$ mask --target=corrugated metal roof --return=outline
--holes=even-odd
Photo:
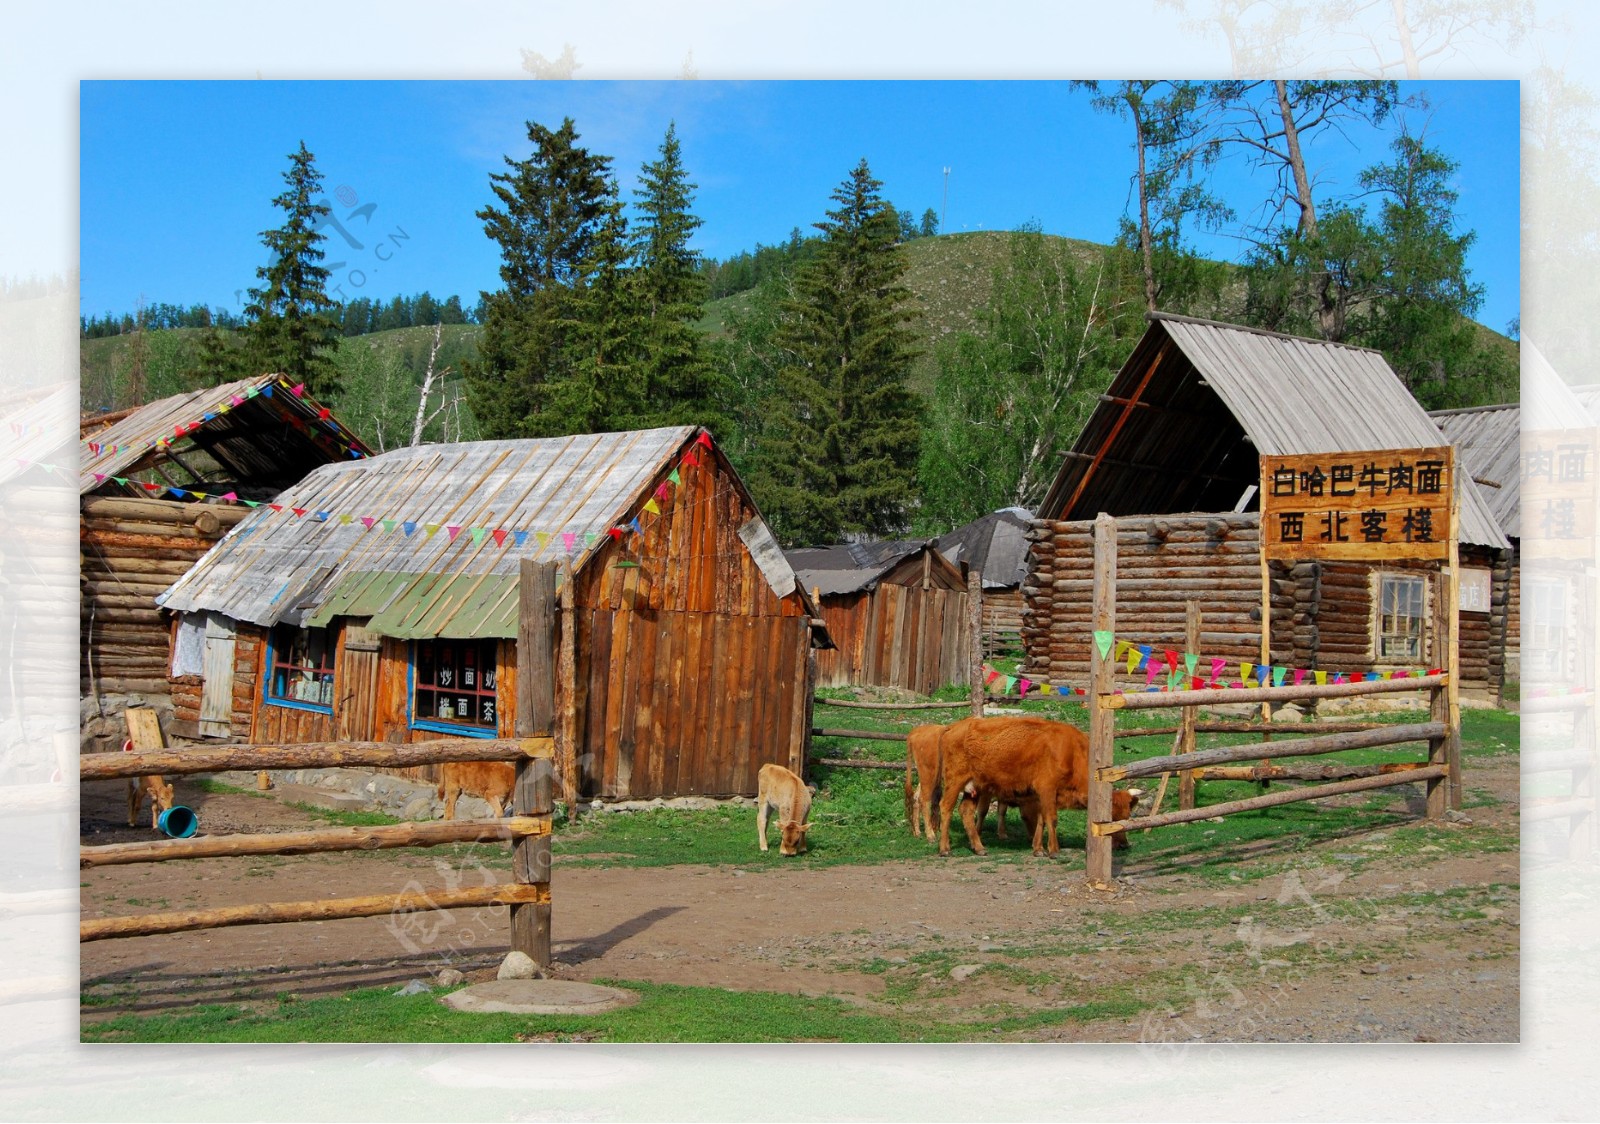
[[[262,625],[290,618],[317,625],[340,615],[373,615],[370,628],[394,636],[515,636],[515,580],[521,558],[566,559],[565,534],[574,535],[574,567],[581,567],[594,553],[595,541],[645,497],[644,490],[700,432],[691,426],[631,432],[402,448],[358,462],[321,467],[278,497],[281,513],[264,506],[240,524],[159,600],[176,611],[212,610]]]
[[[1026,532],[1031,523],[1032,515],[1024,509],[1012,507],[989,513],[936,539],[937,548],[954,564],[965,563],[982,574],[982,584],[985,589],[1017,587],[1025,579],[1028,568]]]
[[[309,397],[294,395],[287,377],[268,373],[147,403],[110,425],[85,432],[79,441],[80,494],[96,491],[124,491],[138,495],[155,494],[134,484],[116,486],[110,478],[126,478],[161,465],[170,481],[187,489],[197,473],[204,480],[258,486],[275,494],[318,466],[366,456],[372,451],[334,417],[320,418],[321,406]],[[93,425],[93,418],[84,420],[85,430]]]
[[[877,580],[903,560],[930,545],[927,540],[883,540],[871,542],[787,550],[783,554],[795,571],[797,579],[805,591],[819,591],[823,597],[872,589]]]
[[[1509,538],[1519,537],[1521,454],[1520,431],[1522,410],[1515,403],[1434,412],[1430,414],[1450,443],[1455,446],[1464,467],[1473,477],[1503,533]]]
[[[1045,518],[1084,519],[1103,511],[1116,515],[1232,510],[1259,477],[1257,456],[1432,447],[1449,443],[1377,351],[1160,313],[1151,313],[1148,328],[1066,458],[1040,511]],[[1460,541],[1504,549],[1509,547],[1478,488],[1463,476]]]

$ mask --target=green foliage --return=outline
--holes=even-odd
[[[699,256],[688,243],[702,221],[691,212],[695,184],[689,182],[674,124],[669,126],[657,160],[643,165],[637,195],[639,216],[632,238],[632,298],[637,302],[639,369],[623,411],[635,426],[698,424],[721,432],[726,429],[706,340],[696,326],[703,315],[709,287],[699,270]]]
[[[933,534],[1007,505],[1036,506],[1048,488],[1064,451],[1072,444],[1141,329],[1138,305],[1110,254],[1080,269],[1075,251],[1061,241],[1048,239],[1035,228],[1011,233],[1008,260],[995,273],[992,302],[978,314],[980,331],[962,333],[938,350],[939,367],[925,425],[919,467],[919,528]]]
[[[330,313],[337,305],[324,291],[330,270],[318,264],[325,256],[317,222],[331,213],[327,204],[313,201],[323,179],[314,167],[314,158],[302,141],[283,177],[289,187],[272,201],[285,215],[284,226],[261,233],[263,243],[272,254],[268,263],[257,270],[260,287],[250,289],[245,334],[246,369],[253,373],[278,372],[304,383],[313,397],[325,400],[333,396],[335,372],[331,356],[339,335],[338,323]]]
[[[471,404],[486,438],[499,438],[554,435],[575,430],[550,401],[549,385],[572,378],[580,349],[574,326],[579,322],[578,292],[595,268],[595,243],[604,237],[616,190],[609,176],[610,159],[580,147],[573,121],[567,117],[556,131],[529,120],[526,131],[535,151],[522,161],[504,158],[509,171],[490,175],[492,189],[501,206],[488,206],[477,212],[488,236],[500,245],[502,290],[484,294],[485,317],[478,358],[465,366]],[[558,405],[569,410],[580,396],[570,395]]]
[[[898,228],[895,211],[879,195],[880,185],[863,159],[831,196],[837,205],[817,227],[824,234],[820,253],[797,274],[793,298],[784,302],[774,340],[785,354],[753,490],[775,532],[786,542],[835,542],[847,534],[885,535],[904,528],[912,503],[920,407],[906,385],[913,354],[908,291],[902,283],[906,265],[897,248]]]

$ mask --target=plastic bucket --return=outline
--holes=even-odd
[[[158,815],[157,828],[166,835],[173,838],[189,838],[195,834],[198,826],[198,818],[192,810],[184,806],[176,805]]]

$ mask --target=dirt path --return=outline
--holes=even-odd
[[[1519,1037],[1517,853],[1477,850],[1473,841],[1516,830],[1517,769],[1507,764],[1468,772],[1468,788],[1488,790],[1499,803],[1470,810],[1474,823],[1435,830],[1419,822],[1346,839],[1310,855],[1282,850],[1240,859],[1234,878],[1154,871],[1153,844],[1136,839],[1114,894],[1097,894],[1082,885],[1082,857],[1006,864],[961,855],[946,861],[810,868],[803,861],[751,872],[703,866],[611,869],[556,863],[553,947],[561,977],[651,981],[839,997],[867,1008],[971,1023],[973,1038],[1109,1041],[1510,1041]],[[507,948],[504,910],[486,909],[212,931],[90,943],[81,949],[86,1020],[213,1002],[267,999],[283,992],[311,995],[410,980],[448,965],[488,979]],[[506,862],[440,849],[109,867],[83,872],[84,916],[95,917],[215,904],[325,897],[505,880]],[[285,829],[314,822],[308,814],[250,795],[204,795],[179,783],[179,800],[197,808],[209,832]],[[83,829],[94,843],[150,836],[127,828],[120,782],[84,787]]]

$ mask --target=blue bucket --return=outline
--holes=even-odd
[[[184,806],[176,805],[159,814],[157,825],[160,831],[171,838],[189,838],[195,834],[198,826],[198,818],[192,810]]]

